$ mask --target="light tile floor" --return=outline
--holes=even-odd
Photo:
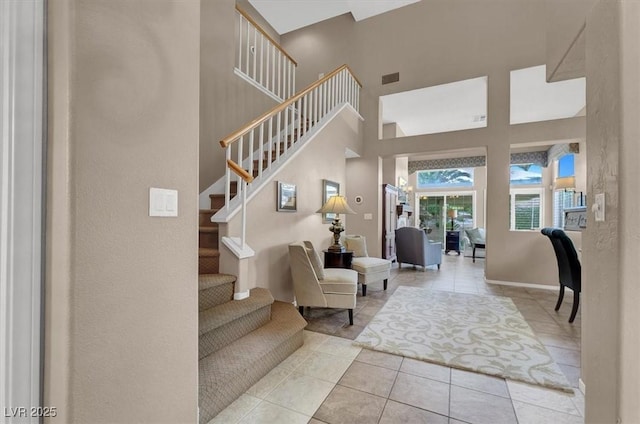
[[[329,309],[305,310],[305,317],[309,323],[304,333],[305,344],[209,423],[317,423],[378,423],[382,424],[405,423],[457,424],[462,423],[583,424],[584,397],[577,388],[573,395],[526,384],[454,369],[425,362],[352,346],[351,342],[373,317],[399,285],[430,288],[458,292],[507,296],[511,298],[576,389],[580,373],[580,312],[572,325],[567,322],[571,307],[572,293],[567,291],[564,302],[558,314],[553,310],[557,297],[557,291],[491,285],[484,282],[484,260],[480,259],[474,264],[469,257],[444,256],[441,269],[415,269],[409,266],[393,270],[387,291],[382,291],[382,284],[368,286],[366,297],[358,296],[353,326],[349,326],[346,311]]]

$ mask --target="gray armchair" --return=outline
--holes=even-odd
[[[467,236],[470,242],[473,252],[472,254],[473,262],[475,262],[476,256],[476,248],[486,249],[485,232],[485,228],[475,228],[473,229],[469,229],[465,230]]]
[[[425,268],[431,265],[437,265],[439,270],[442,262],[442,242],[429,242],[424,230],[412,227],[403,227],[395,230],[396,249],[397,259],[400,268],[402,263],[406,263],[415,265],[419,265]]]

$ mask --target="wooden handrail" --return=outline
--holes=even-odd
[[[296,66],[298,65],[296,61],[280,46],[278,42],[275,41],[267,32],[263,30],[261,26],[249,15],[236,4],[236,10],[246,19],[261,33],[281,52]]]
[[[227,159],[227,164],[230,169],[238,175],[247,183],[249,183],[253,181],[254,177],[250,175],[250,174],[234,161],[230,159]]]
[[[220,144],[224,149],[236,139],[264,122],[272,116],[286,109],[310,92],[324,83],[345,69],[349,71],[349,72],[361,88],[362,85],[352,72],[348,65],[344,64],[327,75],[311,84],[306,88],[282,103],[278,105],[252,121],[248,124],[223,138],[220,142]]]

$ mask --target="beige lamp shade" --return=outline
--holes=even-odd
[[[450,218],[457,218],[457,210],[455,209],[449,209],[447,213],[447,216]]]
[[[562,177],[556,178],[555,183],[555,189],[571,189],[575,188],[576,184],[575,183],[575,177],[571,176],[572,177]]]
[[[329,198],[325,204],[316,212],[319,213],[345,214],[357,214],[348,205],[345,196],[336,195]]]

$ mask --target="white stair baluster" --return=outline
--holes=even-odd
[[[258,33],[257,29],[253,28],[253,56],[253,74],[250,76],[255,80],[256,80],[257,70],[257,34]]]
[[[227,165],[225,175],[225,209],[229,211],[230,197],[231,172],[231,170]],[[231,160],[231,153],[232,145],[228,145],[226,148],[226,160]]]
[[[264,168],[263,164],[264,156],[264,122],[260,124],[259,129],[259,146],[258,150],[260,153],[258,159],[259,163],[258,168],[258,177],[262,177],[263,168]]]
[[[250,32],[251,26],[247,20],[247,27],[245,45],[246,43],[246,59],[245,74],[249,74],[250,53],[250,40],[249,42],[250,36]]]
[[[254,164],[253,160],[254,144],[254,135],[255,129],[251,129],[249,133],[249,148],[248,150],[249,154],[248,158],[249,158],[249,173],[252,177],[254,174]]]
[[[261,34],[260,40],[260,75],[259,80],[260,84],[264,86],[263,74],[264,68],[264,38],[265,38],[263,34]]]

